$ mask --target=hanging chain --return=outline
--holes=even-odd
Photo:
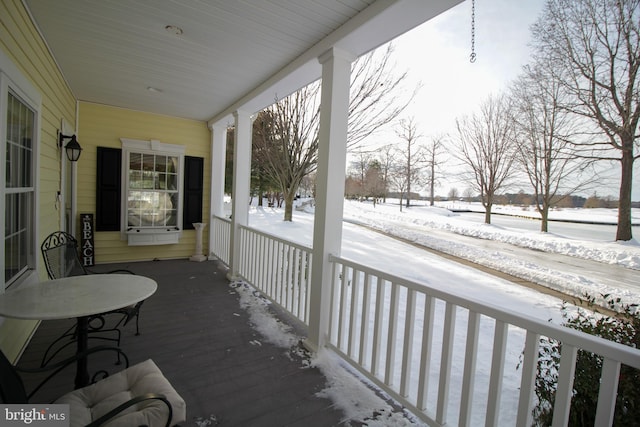
[[[471,5],[471,47],[470,62],[473,63],[476,61],[475,42],[475,0],[472,0]]]

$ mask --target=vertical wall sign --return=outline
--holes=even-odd
[[[84,266],[94,266],[94,237],[93,214],[81,214],[81,260]]]

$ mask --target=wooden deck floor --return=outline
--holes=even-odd
[[[170,260],[101,266],[95,269],[104,271],[110,268],[127,268],[137,274],[153,278],[158,284],[158,291],[143,304],[140,319],[141,336],[134,336],[134,324],[129,324],[125,329],[121,346],[133,364],[151,357],[185,400],[187,405],[187,426],[329,426],[344,425],[342,412],[333,407],[331,400],[315,397],[316,393],[325,387],[326,379],[317,369],[304,367],[300,356],[264,342],[260,345],[254,345],[262,338],[250,325],[247,312],[240,308],[238,299],[225,276],[226,272],[217,262],[209,261],[198,263],[185,260]],[[50,341],[73,321],[43,321],[20,361],[20,366],[34,366]],[[69,371],[33,398],[31,402],[45,402],[73,388],[73,372]],[[90,367],[94,370],[104,366],[116,371],[121,368],[113,366],[113,355],[108,359],[90,360]],[[32,379],[25,378],[27,389],[33,383]]]

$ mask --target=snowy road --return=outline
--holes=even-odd
[[[566,255],[550,253],[520,247],[498,241],[482,239],[412,224],[402,224],[412,235],[412,240],[431,248],[447,252],[448,245],[442,245],[441,242],[455,242],[456,250],[452,255],[458,256],[467,254],[466,259],[476,262],[487,258],[493,268],[527,280],[559,290],[563,290],[573,286],[572,282],[579,281],[581,289],[587,286],[592,287],[594,293],[612,292],[626,298],[635,295],[640,295],[640,272],[618,265],[603,264],[597,261],[582,259]],[[478,254],[478,248],[485,254]],[[466,246],[466,250],[460,251]]]
[[[457,215],[438,221],[437,216],[420,209],[401,213],[378,208],[368,209],[359,203],[346,203],[345,208],[345,220],[366,225],[417,244],[483,265],[567,294],[580,297],[586,292],[596,297],[603,293],[618,297],[627,303],[640,302],[640,271],[636,268],[640,250],[637,245],[624,246],[613,242],[585,242],[551,234],[544,235],[530,230],[523,231],[492,225],[477,224]]]
[[[548,232],[556,235],[574,239],[589,241],[609,242],[615,239],[616,231],[616,225],[574,223],[557,220],[548,222]],[[501,227],[513,229],[527,230],[532,232],[536,232],[540,231],[541,223],[539,220],[527,219],[505,215],[492,215],[492,224]],[[459,218],[479,224],[484,223],[484,213],[474,212],[464,212],[459,214]],[[640,235],[640,225],[633,226],[633,235]],[[583,220],[597,220],[597,218],[590,218],[587,217]]]

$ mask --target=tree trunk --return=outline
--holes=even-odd
[[[435,172],[434,174],[435,168],[432,164],[431,172],[430,183],[430,206],[434,206],[434,198],[435,198],[434,194]]]
[[[485,224],[491,224],[491,218],[492,202],[488,202],[485,206]]]
[[[259,173],[257,177],[258,185],[257,187],[258,207],[263,207],[264,189],[264,185],[263,178],[261,173]]]
[[[284,221],[288,221],[291,222],[292,220],[292,215],[293,207],[295,196],[295,191],[288,191],[283,194],[285,204]]]
[[[634,159],[632,150],[623,150],[621,162],[621,180],[619,197],[618,216],[618,221],[616,237],[616,241],[628,241],[632,239],[631,208],[631,203],[633,175],[633,167]],[[631,144],[625,144],[626,147]]]
[[[549,205],[546,203],[544,203],[541,212],[541,232],[548,232],[548,225]]]
[[[410,190],[411,188],[410,181],[407,186],[407,190],[406,205],[407,208],[410,207]],[[410,180],[409,178],[406,179]]]

